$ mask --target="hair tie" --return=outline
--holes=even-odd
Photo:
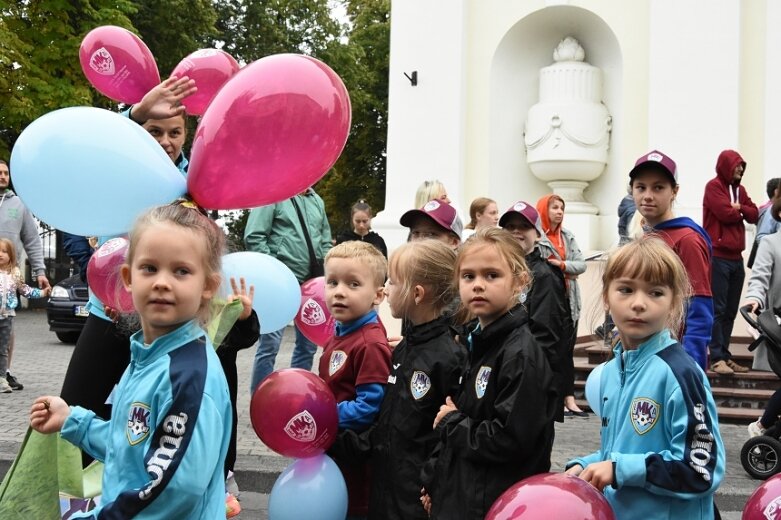
[[[206,210],[200,206],[195,202],[188,196],[184,196],[176,199],[169,205],[176,206],[181,206],[190,209],[196,210],[204,216],[208,218],[208,214]]]

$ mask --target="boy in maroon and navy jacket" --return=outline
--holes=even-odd
[[[714,311],[714,322],[709,346],[711,369],[720,374],[731,374],[735,372],[745,372],[749,370],[733,361],[728,348],[739,304],[745,273],[742,252],[745,247],[745,230],[744,221],[755,225],[758,220],[758,209],[748,195],[741,183],[746,167],[746,163],[737,151],[724,149],[719,156],[716,167],[717,176],[706,184],[703,201],[703,226],[711,238],[713,248],[712,271],[712,288]]]
[[[327,307],[337,323],[334,336],[325,344],[319,365],[319,374],[333,392],[337,401],[339,428],[362,432],[372,425],[379,411],[390,370],[391,353],[387,340],[387,334],[374,309],[383,299],[387,262],[383,255],[373,246],[364,242],[350,241],[337,245],[329,251],[325,258],[325,294]],[[345,478],[348,491],[348,518],[362,518],[367,516],[370,484],[368,464],[364,461],[352,461],[337,458],[336,462]]]

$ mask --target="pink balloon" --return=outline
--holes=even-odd
[[[187,76],[195,81],[197,92],[183,99],[181,103],[185,106],[187,114],[202,115],[210,102],[219,90],[239,69],[239,65],[231,55],[221,50],[215,49],[202,49],[192,53],[182,60],[173,70],[172,76],[182,77]]]
[[[82,41],[79,52],[79,58],[82,69],[89,82],[101,93],[114,100],[130,104],[139,102],[147,92],[160,83],[160,77],[155,60],[147,46],[133,33],[123,28],[115,26],[101,26],[89,32]]]
[[[135,311],[131,293],[125,289],[121,279],[120,268],[124,263],[129,243],[125,238],[113,238],[101,245],[93,254],[88,262],[87,273],[87,279],[89,287],[98,298],[105,305],[126,313]]]
[[[549,520],[563,518],[570,520],[616,520],[612,509],[605,497],[592,486],[579,478],[565,474],[546,473],[533,476],[516,483],[504,492],[494,503],[484,519],[489,520],[509,520],[513,519],[534,520]]]
[[[324,453],[333,443],[337,435],[338,421],[336,402],[333,394],[324,382],[314,373],[301,369],[290,369],[277,370],[263,380],[251,398],[250,413],[252,425],[262,442],[274,451],[284,456],[300,458],[311,457]]]
[[[777,520],[781,519],[781,474],[776,474],[765,481],[754,491],[745,504],[742,514],[742,520],[763,520],[772,519]]]
[[[350,101],[346,88],[337,74],[325,64],[311,57],[293,54],[282,54],[265,57],[245,66],[222,87],[209,105],[196,131],[193,143],[188,178],[188,191],[199,205],[209,209],[236,209],[257,207],[281,201],[305,190],[324,176],[337,160],[346,142],[351,120]]]
[[[325,284],[324,277],[317,277],[307,281],[301,285],[301,306],[294,320],[295,324],[304,336],[317,345],[322,347],[334,334],[336,320],[331,315],[325,303]]]

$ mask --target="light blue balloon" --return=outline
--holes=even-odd
[[[238,285],[241,277],[245,278],[248,287],[253,284],[254,288],[253,307],[258,315],[262,333],[274,332],[284,327],[293,320],[301,304],[301,296],[300,287],[295,276],[287,266],[272,256],[255,252],[237,252],[223,256],[223,286],[225,296],[231,291],[230,278],[234,277]]]
[[[604,362],[593,369],[587,378],[585,389],[585,395],[591,409],[597,416],[601,417],[601,374],[607,362]]]
[[[315,457],[296,460],[280,474],[271,491],[268,504],[269,520],[300,520],[307,519],[330,520],[343,520],[346,516],[348,504],[347,488],[342,474],[332,459],[325,455],[320,455]]]
[[[186,181],[162,148],[146,130],[126,117],[106,110],[90,107],[72,107],[53,111],[38,118],[23,131],[13,148],[10,170],[17,195],[36,216],[51,226],[79,235],[117,235],[129,231],[138,215],[148,208],[168,203],[186,193]]]

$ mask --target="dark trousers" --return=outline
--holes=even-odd
[[[709,345],[710,359],[711,364],[721,360],[730,360],[729,345],[735,319],[738,311],[745,274],[745,270],[742,260],[727,260],[722,258],[712,257],[712,290],[713,296],[714,318],[711,340]]]
[[[62,387],[61,396],[69,405],[77,405],[92,411],[98,416],[106,420],[111,420],[111,406],[105,403],[114,387],[119,381],[130,360],[130,349],[129,336],[118,331],[114,323],[91,314],[88,317],[72,354]],[[84,467],[93,459],[83,451],[82,456]]]
[[[217,354],[226,377],[231,401],[232,413],[232,421],[231,436],[225,461],[224,470],[225,477],[227,480],[228,471],[233,471],[236,459],[237,447],[237,391],[238,385],[237,362],[237,352],[233,350],[219,348]]]

